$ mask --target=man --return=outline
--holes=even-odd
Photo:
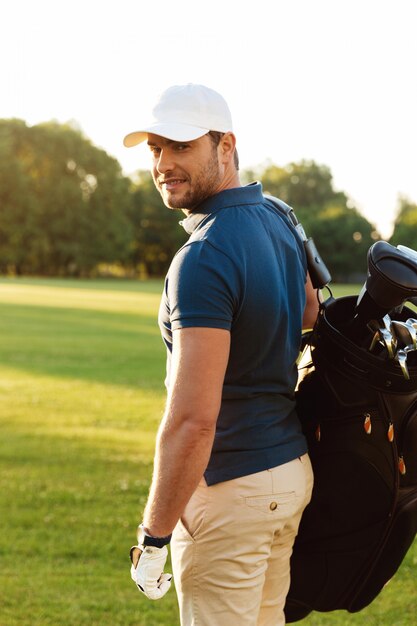
[[[312,473],[305,442],[294,408],[294,389],[297,377],[295,362],[298,355],[302,325],[311,326],[317,314],[317,300],[307,277],[303,246],[283,216],[263,197],[261,185],[240,186],[236,145],[229,108],[220,94],[204,86],[190,84],[165,90],[153,111],[153,121],[125,137],[128,148],[146,140],[152,156],[152,176],[167,208],[182,210],[187,217],[181,223],[191,237],[175,256],[167,275],[158,321],[167,350],[167,405],[157,436],[153,478],[136,548],[132,548],[132,577],[141,591],[154,600],[168,591],[171,576],[162,574],[172,533],[171,555],[182,626],[278,626],[285,623],[283,610],[289,585],[289,560],[301,515],[311,496]]]

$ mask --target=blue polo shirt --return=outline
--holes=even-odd
[[[209,485],[268,469],[290,461],[306,452],[307,446],[295,411],[294,390],[297,379],[296,361],[300,346],[305,298],[306,263],[303,245],[285,217],[263,196],[261,183],[223,191],[205,201],[181,223],[191,237],[175,256],[167,275],[159,313],[159,323],[163,339],[167,347],[167,388],[169,384],[173,330],[189,327],[205,327],[226,329],[231,331],[231,345],[213,447],[205,477]]]

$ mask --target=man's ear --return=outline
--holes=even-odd
[[[236,139],[235,135],[231,132],[226,132],[222,137],[219,144],[219,150],[220,152],[219,157],[221,161],[225,166],[229,161],[233,161],[234,153],[236,145]]]

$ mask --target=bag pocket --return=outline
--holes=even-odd
[[[351,613],[361,610],[371,602],[380,592],[386,583],[392,578],[399,568],[417,533],[417,489],[413,488],[401,489],[397,506],[392,522],[382,544],[374,555],[368,569],[366,578],[355,592],[347,608]]]

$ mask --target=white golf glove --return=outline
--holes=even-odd
[[[168,550],[166,546],[159,548],[152,546],[132,546],[130,553],[130,557],[132,562],[131,571],[131,577],[141,592],[151,600],[156,600],[162,598],[170,588],[171,584],[172,575],[163,573],[168,554]]]

